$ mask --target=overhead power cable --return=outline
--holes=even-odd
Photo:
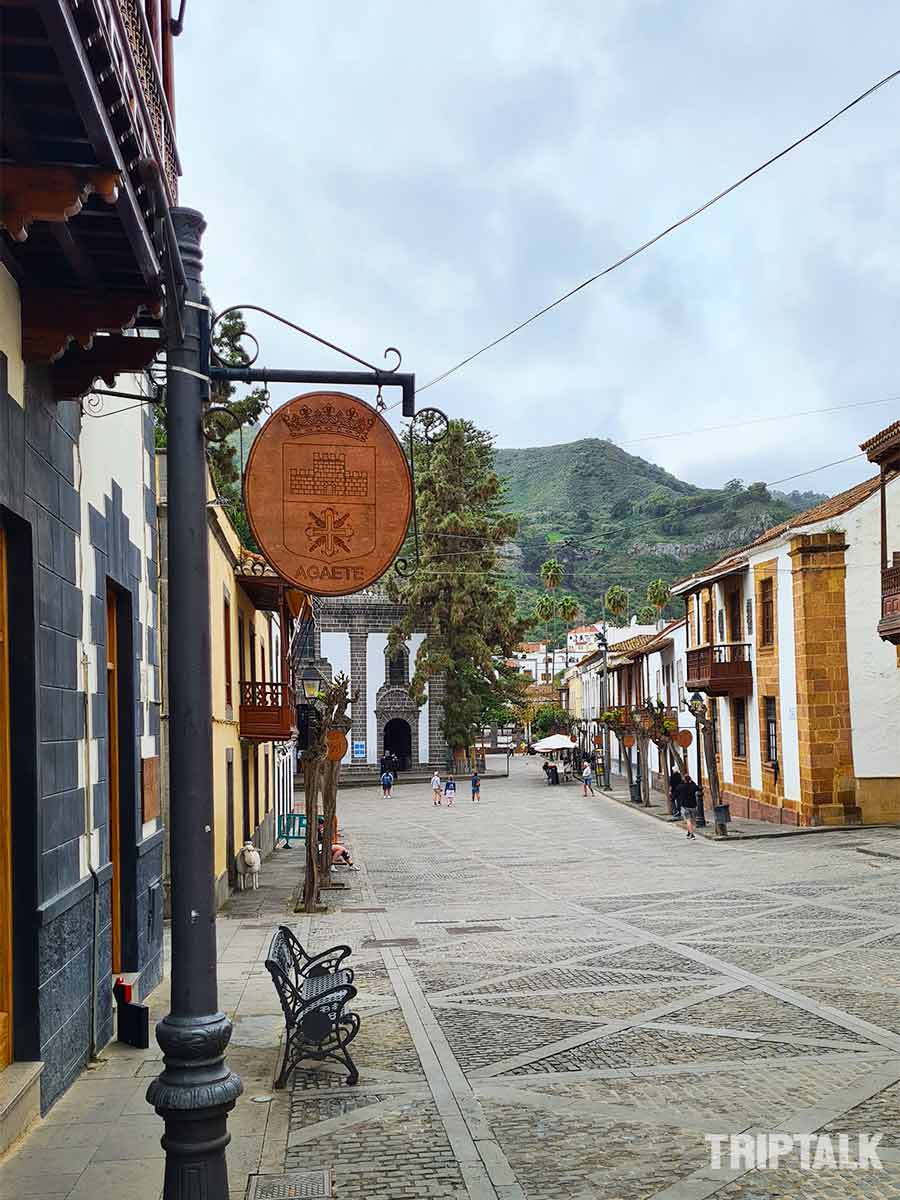
[[[823,130],[900,75],[898,68],[870,87],[816,126],[690,212],[677,220],[652,237],[566,292],[505,332],[484,345],[418,388],[417,394],[443,381],[487,352],[507,340],[600,279],[624,265],[682,226],[693,220]]]

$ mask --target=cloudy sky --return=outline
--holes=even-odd
[[[696,0],[463,0],[440,6],[405,0],[328,4],[274,0],[251,6],[219,2],[190,5],[177,52],[177,117],[184,174],[180,201],[207,214],[206,280],[217,308],[241,302],[269,306],[376,363],[387,345],[397,345],[421,384],[690,210],[899,66],[900,7],[885,0]],[[858,442],[900,415],[900,401],[711,433],[638,442],[649,435],[900,396],[897,356],[899,79],[721,204],[419,399],[493,430],[500,446],[548,445],[588,436],[611,438],[693,482],[715,486],[734,476],[771,481],[855,453]],[[252,322],[268,366],[350,366],[261,316]],[[784,486],[835,491],[866,475],[865,459]],[[274,390],[276,403],[299,389]]]

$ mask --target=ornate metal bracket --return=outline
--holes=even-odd
[[[443,411],[435,407],[425,407],[414,415],[409,426],[409,448],[408,452],[412,482],[413,503],[412,516],[414,556],[411,562],[406,556],[398,557],[394,563],[394,571],[402,578],[409,578],[417,571],[421,561],[419,540],[415,476],[415,455],[416,425],[420,426],[419,436],[430,446],[442,441],[449,431],[449,419]]]

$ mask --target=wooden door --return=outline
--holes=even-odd
[[[108,810],[109,851],[112,868],[111,893],[112,937],[112,970],[116,974],[122,970],[121,885],[120,777],[119,766],[119,673],[118,650],[118,608],[116,594],[112,588],[107,588],[107,756]]]
[[[12,886],[10,786],[9,685],[6,546],[4,531],[0,527],[0,1071],[12,1060]]]

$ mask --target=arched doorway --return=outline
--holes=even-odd
[[[398,760],[400,770],[410,770],[412,763],[412,731],[409,723],[401,718],[393,718],[387,722],[384,728],[384,752],[394,754]]]

